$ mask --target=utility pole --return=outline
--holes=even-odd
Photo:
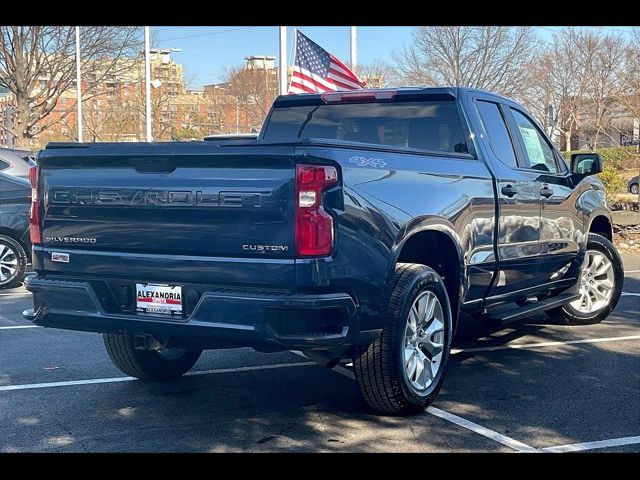
[[[287,26],[279,26],[279,67],[280,79],[279,94],[283,95],[287,94]]]
[[[350,26],[350,66],[351,70],[355,72],[357,65],[357,26]]]
[[[76,76],[77,98],[77,134],[78,142],[83,142],[82,106],[81,77],[81,68],[80,45],[80,27],[76,25],[75,29],[76,49]]]
[[[145,91],[146,113],[146,142],[153,142],[152,131],[152,119],[151,96],[151,79],[150,56],[150,43],[149,26],[144,26],[145,66]]]

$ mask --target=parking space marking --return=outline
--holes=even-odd
[[[640,273],[640,270],[625,270],[624,274],[625,273]]]
[[[27,295],[31,295],[31,292],[13,292],[11,293],[0,293],[0,296],[14,296]]]
[[[588,339],[561,341],[557,341],[522,344],[509,344],[497,346],[457,349],[451,349],[451,355],[470,352],[476,352],[491,351],[513,349],[530,349],[554,346],[590,343],[613,342],[640,339],[640,335],[629,335],[631,336],[612,337]]]
[[[621,295],[624,296],[640,296],[640,293],[634,293],[626,292],[622,292]]]
[[[16,325],[14,326],[2,326],[1,325],[0,330],[8,330],[23,329],[38,328],[42,328],[36,325]]]
[[[427,413],[451,422],[466,429],[493,440],[499,443],[509,447],[519,452],[538,452],[535,448],[487,428],[463,418],[435,407],[430,406],[426,410]]]
[[[571,444],[540,448],[538,451],[550,453],[556,453],[573,452],[618,446],[640,444],[640,436],[632,436],[606,440]]]
[[[430,406],[425,411],[425,412],[455,424],[461,427],[474,432],[511,448],[519,452],[537,452],[535,448],[518,441],[470,421],[449,412]],[[355,381],[355,376],[353,372],[348,369],[341,366],[337,366],[332,369],[338,373]],[[291,352],[304,357],[303,353],[296,351]]]
[[[0,386],[0,392],[5,391],[11,391],[70,386],[124,382],[138,380],[134,377],[113,377],[111,378],[104,378],[68,381],[52,382],[32,384],[12,385],[8,385]],[[188,372],[185,376],[192,376],[240,372],[295,367],[318,365],[314,362],[292,362],[287,363],[264,365],[249,367],[242,367]]]

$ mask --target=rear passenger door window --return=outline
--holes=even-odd
[[[528,162],[528,168],[550,173],[558,173],[559,169],[553,149],[545,137],[532,120],[521,112],[511,107],[510,109],[516,124],[519,136],[525,150]]]
[[[488,136],[490,145],[494,153],[500,161],[510,167],[514,168],[518,168],[514,147],[503,116],[497,103],[491,102],[479,100],[476,103],[483,124]]]

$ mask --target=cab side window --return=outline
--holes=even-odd
[[[536,125],[531,120],[518,110],[511,108],[511,112],[518,128],[518,133],[528,156],[529,168],[551,173],[558,173],[559,169],[555,157],[554,151]]]

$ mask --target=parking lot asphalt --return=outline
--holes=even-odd
[[[22,318],[21,311],[31,306],[30,294],[22,287],[0,291],[0,452],[218,452],[241,451],[433,452],[595,451],[640,452],[640,256],[623,255],[625,270],[624,294],[614,312],[602,324],[586,326],[559,326],[546,317],[534,318],[498,328],[467,317],[460,325],[446,381],[435,403],[422,415],[400,418],[371,415],[358,393],[348,364],[330,371],[293,352],[262,354],[249,349],[205,351],[190,374],[174,382],[159,384],[127,378],[111,364],[98,334],[34,328]]]

